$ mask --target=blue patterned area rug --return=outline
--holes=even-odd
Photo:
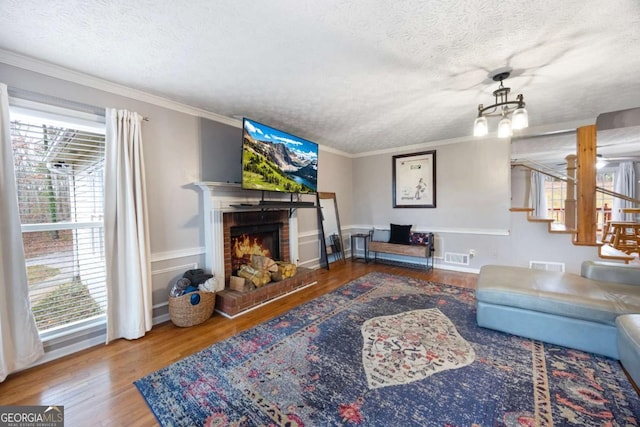
[[[481,328],[476,325],[474,291],[450,286],[380,273],[370,273],[333,292],[301,306],[281,316],[197,353],[135,382],[160,424],[166,426],[474,426],[638,426],[640,422],[640,401],[617,361],[582,352],[529,340]]]

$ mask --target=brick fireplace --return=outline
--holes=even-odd
[[[240,265],[248,263],[251,257],[240,258],[240,254],[236,254],[239,247],[250,246],[254,253],[267,256],[277,261],[290,262],[289,253],[289,234],[288,211],[284,210],[252,212],[228,212],[223,214],[224,256],[224,265],[226,282],[228,286],[228,278],[237,271]],[[247,249],[244,253],[251,252]]]
[[[245,205],[256,205],[262,198],[261,192],[257,191],[243,190],[239,184],[211,182],[196,183],[203,193],[202,208],[202,215],[204,226],[205,248],[205,257],[204,268],[214,274],[221,283],[228,284],[232,270],[227,261],[229,257],[230,239],[230,229],[225,232],[225,220],[230,225],[247,221],[257,223],[266,223],[261,219],[266,218],[271,222],[282,222],[283,226],[280,235],[280,249],[282,260],[297,263],[298,259],[298,221],[294,211],[290,216],[288,210],[262,210],[252,206],[241,206]],[[287,194],[276,195],[272,198],[280,196],[283,201],[287,201]]]
[[[298,222],[295,210],[268,208],[262,208],[256,205],[262,198],[261,192],[244,190],[238,184],[210,182],[195,183],[203,193],[202,210],[205,238],[205,256],[204,269],[215,275],[220,284],[225,283],[225,290],[218,290],[216,297],[216,311],[227,317],[235,317],[267,303],[316,283],[317,271],[298,266],[296,276],[277,282],[273,282],[249,292],[238,292],[229,288],[230,277],[234,272],[231,253],[232,249],[232,234],[249,235],[249,241],[254,238],[262,246],[265,238],[257,235],[261,235],[260,226],[267,225],[271,228],[277,228],[278,248],[274,249],[268,244],[270,250],[278,251],[278,256],[271,256],[276,260],[298,264]],[[272,194],[269,199],[288,202],[288,194]]]

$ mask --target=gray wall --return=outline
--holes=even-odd
[[[11,87],[94,106],[123,108],[135,111],[150,119],[143,124],[143,144],[148,195],[150,239],[152,260],[154,304],[159,306],[156,315],[165,315],[169,288],[182,272],[196,264],[203,265],[204,255],[203,221],[201,217],[202,195],[192,183],[202,181],[240,181],[241,128],[217,122],[134,99],[5,64],[0,62],[0,81]],[[349,220],[351,209],[351,159],[326,151],[321,151],[319,162],[319,186],[322,191],[336,191],[339,195],[340,215]],[[300,239],[305,248],[301,248],[301,263],[314,264],[319,256],[317,248],[317,223],[314,210],[298,210]],[[133,90],[131,96],[138,96]]]
[[[364,231],[373,227],[388,228],[390,223],[412,224],[414,230],[434,232],[436,239],[436,268],[475,272],[484,264],[499,262],[502,255],[508,253],[509,235],[511,226],[510,203],[511,192],[510,177],[510,146],[508,140],[490,139],[470,139],[456,143],[431,143],[410,152],[436,150],[436,208],[393,208],[392,193],[392,155],[409,153],[407,150],[355,158],[353,162],[353,217],[354,230]],[[470,257],[467,265],[447,263],[444,258],[446,252],[468,255],[474,249],[476,257]]]
[[[150,119],[143,124],[143,145],[145,160],[145,170],[148,194],[149,216],[151,235],[151,252],[155,254],[171,251],[197,248],[203,246],[200,223],[196,218],[200,204],[198,194],[189,184],[200,179],[200,167],[199,156],[200,150],[198,121],[196,117],[162,108],[151,104],[112,94],[84,86],[6,65],[0,63],[0,80],[9,86],[99,107],[113,107],[133,110]]]
[[[201,151],[200,155],[201,171],[201,181],[219,182],[241,183],[242,175],[241,163],[242,159],[242,128],[236,127],[204,118],[199,118],[200,129]]]
[[[510,206],[524,206],[525,195],[521,193],[522,177],[513,176],[516,182],[511,186],[509,141],[487,138],[479,140],[470,138],[458,143],[434,142],[417,149],[392,151],[382,154],[351,156],[320,146],[318,190],[336,193],[341,223],[348,250],[348,237],[352,232],[368,230],[372,227],[388,227],[389,222],[413,224],[415,230],[436,232],[437,254],[436,267],[476,272],[483,265],[489,263],[524,264],[534,253],[544,257],[545,242],[536,243],[527,253],[521,240],[513,235],[514,221],[509,211]],[[139,112],[151,120],[144,123],[143,134],[149,203],[154,299],[158,313],[163,313],[162,305],[167,301],[167,291],[180,272],[197,264],[202,265],[204,240],[201,214],[202,196],[192,183],[199,181],[238,182],[240,178],[241,128],[137,100],[138,92],[131,90],[131,98],[0,63],[0,80],[9,86],[95,106],[125,108]],[[392,207],[392,155],[436,149],[436,165],[437,207],[433,209],[404,209]],[[318,227],[315,211],[302,209],[297,212],[299,223],[300,263],[315,266],[319,258]],[[443,259],[445,252],[468,254],[473,249],[477,255],[465,266],[447,264]],[[561,258],[561,254],[554,254],[553,258]],[[314,196],[304,196],[312,201]]]
[[[354,160],[350,158],[332,151],[326,151],[321,149],[319,156],[319,180],[318,187],[319,191],[336,193],[337,203],[339,211],[339,217],[343,231],[350,228],[353,221],[353,203],[354,199],[353,186],[353,174]]]
[[[341,227],[345,241],[349,241],[350,226],[352,219],[353,200],[352,187],[352,159],[346,156],[320,146],[318,162],[318,191],[336,193],[337,202]],[[301,264],[306,267],[318,267],[320,259],[319,223],[316,210],[310,209],[299,209],[296,213],[299,224],[299,248]],[[315,196],[305,195],[305,200],[315,200]]]
[[[488,232],[506,232],[509,227],[510,184],[509,141],[496,140],[471,140],[454,144],[442,145],[432,145],[427,149],[436,151],[436,208],[392,208],[392,156],[396,154],[405,154],[407,151],[356,158],[354,162],[353,183],[353,193],[357,202],[354,208],[354,221],[360,225],[369,226],[388,226],[391,222],[396,223],[413,224],[414,228],[427,231]]]
[[[350,233],[395,223],[413,224],[415,230],[436,232],[436,267],[464,271],[478,271],[483,264],[496,263],[527,266],[529,260],[568,261],[569,271],[579,268],[579,262],[590,257],[593,252],[585,248],[572,255],[566,254],[571,248],[564,243],[569,236],[552,237],[553,251],[548,251],[549,241],[542,237],[546,233],[538,225],[531,228],[523,220],[521,214],[510,214],[511,192],[514,191],[514,206],[523,206],[524,195],[517,192],[523,187],[521,177],[515,179],[513,190],[510,183],[509,141],[494,139],[470,139],[456,144],[430,143],[419,149],[393,151],[385,154],[351,156],[320,146],[318,191],[336,192],[343,235],[348,250]],[[241,129],[180,111],[139,100],[148,98],[135,91],[120,87],[111,94],[107,81],[99,85],[103,90],[0,63],[0,81],[12,87],[94,106],[124,108],[135,111],[151,119],[142,126],[148,195],[153,284],[154,319],[168,319],[166,305],[168,289],[184,270],[204,263],[204,245],[201,192],[192,184],[200,181],[239,182],[241,178]],[[392,155],[436,149],[437,208],[433,209],[392,209]],[[316,267],[319,259],[318,224],[315,210],[301,208],[297,211],[300,264]],[[454,265],[443,260],[445,252],[468,254],[472,249],[477,253],[467,265]],[[102,342],[102,334],[89,330],[84,337],[76,336],[71,340],[83,339],[93,345]],[[72,342],[49,343],[55,354],[51,358],[66,354],[64,348]],[[73,73],[69,79],[94,82],[91,78]],[[314,196],[306,195],[303,199],[314,200]]]

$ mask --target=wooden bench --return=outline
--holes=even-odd
[[[424,233],[412,232],[411,241],[421,243],[401,244],[391,243],[371,240],[369,244],[369,252],[374,252],[374,262],[378,261],[378,253],[383,253],[404,256],[423,258],[427,260],[425,267],[427,271],[433,268],[434,238],[433,233]],[[372,232],[369,233],[372,237]]]

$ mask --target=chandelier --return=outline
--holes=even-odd
[[[512,136],[513,129],[522,129],[528,127],[528,114],[525,108],[525,102],[522,94],[518,94],[515,100],[509,101],[508,96],[510,92],[510,88],[504,86],[502,81],[509,77],[510,72],[502,72],[493,76],[493,80],[500,83],[498,88],[493,93],[495,99],[495,103],[486,107],[481,104],[478,105],[478,114],[474,124],[474,136],[485,136],[488,132],[488,122],[486,117],[501,116],[498,126],[498,137],[503,138]]]

